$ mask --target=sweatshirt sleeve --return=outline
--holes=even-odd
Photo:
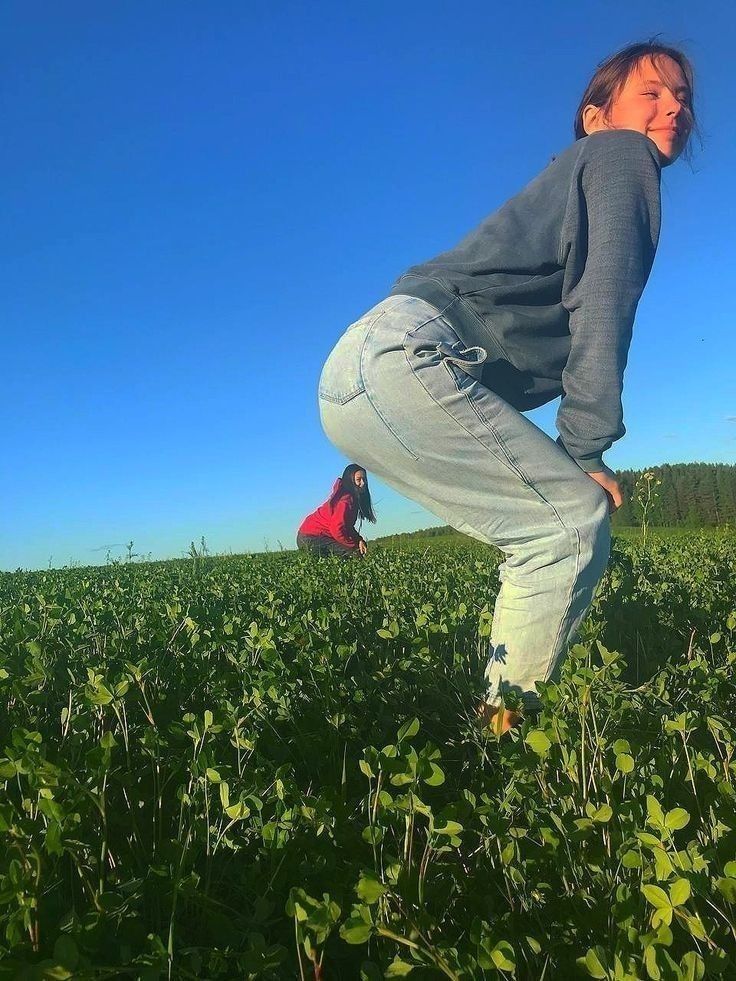
[[[660,167],[657,146],[645,136],[626,129],[592,134],[574,177],[563,224],[561,260],[565,268],[562,303],[569,314],[570,354],[562,375],[563,396],[556,420],[560,443],[584,471],[593,472],[603,470],[602,454],[625,433],[621,398],[623,381],[637,305],[649,275],[656,250],[660,225]]]
[[[355,530],[351,504],[351,500],[348,494],[344,494],[338,498],[333,508],[331,520],[331,533],[333,538],[341,544],[350,548],[357,548],[360,539]]]

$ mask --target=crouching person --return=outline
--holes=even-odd
[[[299,549],[312,552],[320,556],[335,555],[344,558],[366,555],[368,545],[355,527],[356,521],[365,519],[375,524],[375,519],[365,470],[356,464],[350,464],[335,482],[328,500],[304,519],[297,532],[297,545]]]

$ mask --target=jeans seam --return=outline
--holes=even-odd
[[[406,351],[406,339],[409,335],[413,334],[429,324],[443,317],[446,312],[454,305],[458,297],[453,297],[453,299],[444,306],[441,310],[437,308],[437,313],[433,316],[426,319],[406,332],[402,344]],[[457,338],[459,343],[463,343],[454,327],[448,321],[448,325]]]
[[[547,660],[543,680],[546,681],[550,674],[550,665],[552,661],[553,652],[559,648],[564,624],[566,620],[572,605],[574,589],[579,577],[581,549],[580,534],[577,528],[573,527],[565,529],[574,533],[576,546],[575,555],[575,564],[574,573],[571,580],[567,601],[564,608],[564,611],[560,618],[559,625],[554,641]],[[558,656],[563,655],[561,650]]]
[[[562,531],[573,534],[575,543],[575,565],[565,605],[559,621],[558,627],[546,661],[543,680],[547,680],[550,674],[550,667],[554,653],[558,649],[563,630],[563,626],[569,614],[572,604],[575,584],[578,580],[581,549],[579,529],[566,523],[552,502],[548,500],[530,480],[518,464],[501,437],[497,430],[482,412],[467,392],[460,392],[447,362],[443,361],[448,374],[452,378],[456,391],[463,396],[478,419],[485,426],[496,441],[509,468],[536,496],[552,512]],[[440,404],[427,387],[418,377],[409,359],[408,353],[405,347],[405,355],[410,369],[435,404],[439,405],[451,418],[498,459],[503,464],[504,460],[500,459],[493,451],[444,407]]]
[[[364,387],[353,391],[344,396],[338,397],[329,395],[322,392],[318,392],[318,397],[323,400],[338,405],[345,405],[364,392]]]
[[[463,431],[469,435],[528,487],[540,503],[545,506],[557,525],[559,530],[572,546],[568,554],[573,563],[569,576],[567,590],[554,637],[548,649],[541,680],[549,680],[553,664],[562,654],[560,647],[575,596],[575,588],[580,575],[582,548],[580,530],[573,524],[568,523],[552,502],[545,497],[519,464],[499,431],[487,417],[469,392],[461,390],[450,364],[444,358],[443,363],[456,392],[464,397],[474,415],[492,438],[497,448],[496,452],[475,433],[466,427],[458,416],[441,403],[415,369],[408,348],[408,339],[423,325],[439,318],[441,313],[404,334],[404,351],[407,364],[412,374],[420,383],[433,402]],[[534,691],[528,694],[538,702],[538,696]]]
[[[488,430],[495,440],[504,456],[509,466],[512,470],[523,482],[537,493],[536,489],[532,485],[513,457],[496,429],[490,421],[472,399],[469,393],[462,392],[471,409],[479,420]]]
[[[561,528],[569,530],[568,526],[552,502],[547,499],[539,490],[525,472],[511,452],[499,432],[487,418],[480,408],[473,401],[468,393],[463,393],[480,421],[489,429],[499,445],[508,461],[511,468],[538,498],[542,502],[547,505],[554,515]]]
[[[447,294],[452,296],[450,302],[442,309],[441,314],[450,309],[455,303],[472,318],[493,341],[498,351],[509,363],[513,363],[504,347],[501,343],[495,331],[491,327],[491,321],[487,324],[473,308],[471,304],[465,301],[465,297],[469,295],[461,292],[455,293],[451,292],[444,281],[436,277],[427,275],[421,276],[414,274],[405,274],[399,280],[404,279],[427,280],[434,283]]]
[[[366,396],[370,405],[379,417],[388,430],[404,449],[413,459],[418,462],[419,458],[415,452],[411,449],[397,432],[382,412],[371,395],[370,388],[367,381],[364,368],[364,359],[367,343],[379,321],[383,315],[384,310],[373,322],[367,330],[360,349],[360,370]]]
[[[509,467],[536,496],[542,502],[550,509],[558,523],[564,529],[568,529],[566,524],[552,502],[545,497],[528,477],[508,448],[501,435],[471,397],[469,393],[463,392],[464,396],[475,415],[488,430],[498,445]]]
[[[440,408],[457,425],[472,438],[482,445],[485,449],[495,457],[492,450],[483,443],[477,436],[464,426],[462,422],[453,415],[439,402],[417,374],[410,360],[408,351],[406,349],[406,341],[411,331],[407,331],[404,338],[404,353],[407,365],[413,377],[419,382],[434,404]],[[502,465],[503,460],[496,457]]]
[[[462,297],[474,296],[489,292],[493,290],[501,290],[507,287],[505,286],[493,285],[481,289],[465,291],[462,292],[458,295]],[[530,283],[542,278],[542,274],[536,274],[518,283],[510,284],[512,288],[517,289],[527,285]]]
[[[384,307],[365,323],[365,334],[360,345],[358,358],[361,371],[361,377],[359,381],[359,386],[346,393],[332,394],[322,390],[321,383],[318,387],[318,398],[336,405],[344,405],[365,391],[365,384],[362,375],[362,352],[367,337],[378,322],[388,310]],[[367,313],[349,325],[338,340],[337,345],[344,339],[350,330],[359,330],[361,322],[367,319]]]

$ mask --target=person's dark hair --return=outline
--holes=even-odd
[[[340,483],[329,502],[333,505],[339,496],[347,491],[351,494],[356,503],[360,517],[375,524],[376,519],[372,504],[365,468],[357,464],[350,464],[344,470],[340,479]],[[363,488],[359,488],[355,482],[354,476],[357,471],[363,471],[365,475],[365,482]]]
[[[691,62],[681,50],[659,42],[655,37],[646,41],[629,45],[605,59],[597,68],[584,92],[575,115],[574,126],[575,138],[580,139],[586,136],[583,124],[583,113],[587,105],[591,104],[604,109],[604,117],[608,115],[615,100],[632,72],[643,58],[650,57],[663,83],[668,85],[668,73],[664,58],[670,58],[680,66],[690,91],[690,98],[683,107],[689,118],[692,133],[697,131],[694,107],[694,74]],[[683,155],[689,156],[690,140]]]

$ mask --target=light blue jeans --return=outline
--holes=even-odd
[[[458,530],[501,549],[505,556],[499,575],[501,584],[494,610],[487,676],[489,701],[495,705],[508,689],[519,693],[530,708],[537,704],[535,682],[548,680],[587,609],[608,560],[610,537],[607,497],[599,485],[586,475],[556,442],[478,380],[487,354],[482,348],[466,348],[439,309],[416,297],[394,295],[383,301],[350,326],[331,353],[323,369],[319,389],[321,420],[328,438],[345,455]]]

